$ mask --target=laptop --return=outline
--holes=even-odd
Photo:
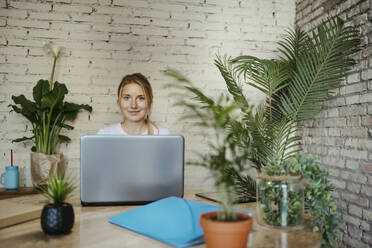
[[[167,197],[172,196],[183,197],[184,187],[184,140],[183,136],[176,135],[162,136],[131,136],[109,135],[89,135],[81,137],[80,150],[80,196],[82,205],[110,205],[133,204],[142,204],[155,201]]]

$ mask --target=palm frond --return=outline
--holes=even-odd
[[[301,52],[294,63],[295,67],[292,79],[293,82],[289,84],[287,94],[283,96],[281,100],[282,112],[291,119],[300,121],[314,117],[322,108],[321,102],[326,100],[332,90],[339,86],[346,72],[355,62],[347,56],[354,53],[358,50],[359,39],[355,29],[349,27],[345,27],[343,21],[338,18],[336,19],[331,19],[327,22],[320,24],[317,29],[312,31],[312,37],[311,41],[306,42],[306,50]],[[287,44],[288,48],[292,44]],[[281,46],[285,46],[283,42]]]
[[[236,73],[232,68],[232,64],[230,62],[230,58],[226,57],[217,56],[215,60],[215,65],[216,65],[225,81],[227,88],[229,92],[233,97],[236,103],[239,104],[241,109],[246,112],[250,107],[250,106],[242,91],[242,88],[240,84],[238,79],[238,75]]]

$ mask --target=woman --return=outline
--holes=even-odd
[[[123,78],[118,88],[118,104],[123,115],[123,121],[106,127],[99,130],[97,134],[135,135],[165,135],[170,134],[169,129],[157,125],[150,120],[150,112],[153,98],[152,89],[150,84],[146,77],[139,73],[128,75]]]

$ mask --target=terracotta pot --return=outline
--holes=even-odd
[[[209,212],[201,215],[200,222],[204,232],[204,237],[206,244],[207,248],[244,248],[247,246],[248,236],[251,230],[253,221],[252,217],[246,214],[241,213],[237,213],[239,219],[244,219],[238,221],[224,222],[215,220],[218,212]]]
[[[55,171],[59,174],[64,173],[66,168],[66,163],[63,154],[55,154],[49,155],[42,153],[38,153],[34,152],[32,153],[31,154],[31,171],[32,181],[33,185],[37,185],[41,182],[40,181],[48,177],[51,173]]]

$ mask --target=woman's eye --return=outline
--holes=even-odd
[[[143,101],[145,100],[145,97],[144,96],[140,96],[139,95],[138,100]]]
[[[123,96],[124,101],[125,100],[129,100],[129,96]]]

